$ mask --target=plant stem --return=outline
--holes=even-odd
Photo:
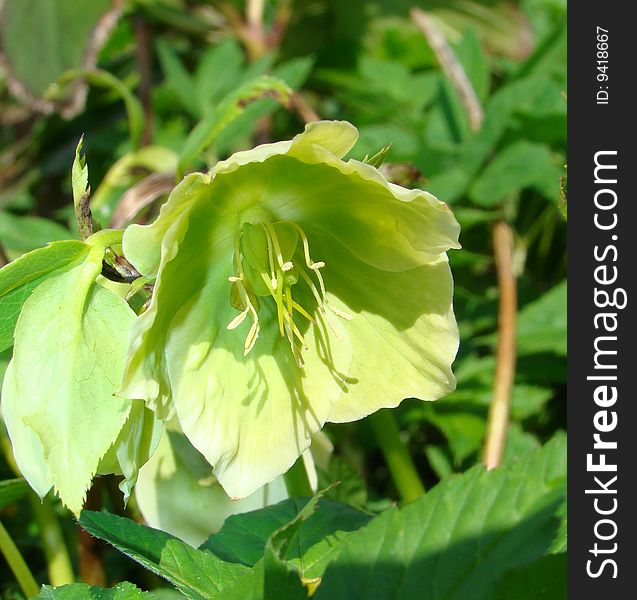
[[[29,498],[39,529],[47,565],[47,569],[50,585],[59,586],[75,582],[74,576],[70,559],[60,525],[49,500],[45,499],[41,501],[30,493]]]
[[[75,581],[70,558],[59,523],[50,502],[45,499],[43,503],[33,493],[29,493],[29,500],[40,531],[40,535],[47,564],[47,570],[50,583],[55,586],[71,583]],[[10,442],[7,435],[0,433],[0,447],[10,468],[18,477],[22,476],[15,462]]]
[[[289,497],[309,496],[313,496],[313,491],[311,487],[307,472],[304,464],[303,457],[301,455],[284,476],[286,486]]]
[[[402,499],[406,503],[411,502],[425,493],[425,489],[409,453],[400,437],[400,432],[394,417],[390,410],[384,409],[369,416],[368,420],[374,432],[377,441],[382,451],[394,482]]]
[[[39,587],[18,549],[0,521],[0,549],[23,592],[27,598],[31,598],[35,596],[39,593]]]
[[[483,456],[483,462],[489,470],[500,465],[504,454],[509,417],[511,396],[515,373],[516,349],[515,344],[516,310],[517,299],[515,275],[513,269],[513,234],[510,226],[504,221],[499,221],[495,226],[493,232],[493,241],[499,288],[498,341],[496,353],[496,365],[492,400],[489,411],[485,446]]]
[[[134,25],[136,45],[136,59],[138,70],[140,74],[139,97],[144,113],[144,117],[143,130],[141,136],[140,145],[145,146],[151,143],[153,134],[153,115],[151,93],[152,95],[152,62],[150,32],[146,20],[142,17],[137,16],[134,20]]]

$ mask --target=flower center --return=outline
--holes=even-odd
[[[228,278],[231,283],[231,303],[240,313],[226,326],[230,330],[235,329],[249,316],[253,322],[244,342],[244,355],[248,354],[254,346],[259,334],[259,298],[271,297],[276,305],[279,332],[281,336],[286,337],[298,365],[303,366],[302,351],[308,347],[295,319],[299,317],[313,323],[312,308],[302,306],[298,300],[298,294],[293,293],[294,287],[301,282],[306,285],[317,304],[319,313],[326,315],[327,310],[345,319],[352,319],[349,315],[327,304],[324,280],[319,270],[325,266],[325,262],[316,262],[311,258],[308,238],[299,224],[288,222],[275,222],[259,218],[252,222],[244,221],[235,239],[233,263],[234,275]]]

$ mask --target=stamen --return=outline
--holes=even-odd
[[[259,325],[258,320],[255,320],[252,325],[245,340],[244,345],[244,357],[251,351],[255,344],[258,337],[259,331]]]
[[[310,254],[309,240],[302,228],[295,223],[263,221],[250,226],[261,226],[262,235],[247,228],[235,238],[235,250],[233,258],[234,274],[228,278],[233,286],[231,293],[231,303],[239,312],[226,327],[230,330],[238,328],[249,316],[252,322],[244,343],[245,356],[249,353],[256,344],[260,329],[258,314],[259,296],[271,296],[276,306],[279,334],[287,339],[296,363],[303,367],[302,351],[308,349],[305,339],[295,320],[296,312],[312,324],[317,317],[319,324],[330,329],[339,340],[343,338],[332,322],[328,311],[345,320],[351,320],[352,316],[328,303],[325,285],[320,269],[325,267],[325,262],[313,260]],[[317,305],[317,313],[305,309],[293,296],[293,288],[300,278],[304,279]],[[297,233],[302,243],[303,259],[300,255]],[[247,281],[246,273],[251,277],[259,277],[258,281]],[[249,235],[244,241],[240,235]],[[288,254],[284,258],[283,249]]]
[[[227,326],[227,330],[232,330],[238,327],[244,321],[249,313],[252,318],[253,322],[244,343],[244,355],[247,355],[254,346],[258,337],[260,329],[258,315],[250,296],[244,284],[244,274],[241,259],[239,236],[235,236],[235,252],[233,258],[236,274],[227,278],[228,280],[237,287],[241,301],[245,307],[243,311],[233,319]]]
[[[305,270],[301,267],[296,267],[299,273],[306,282],[318,304],[319,310],[323,308],[324,301],[316,287],[311,279]]]
[[[269,241],[271,240],[277,260],[282,271],[286,272],[293,268],[293,263],[290,261],[284,261],[278,237],[274,228],[272,224],[266,221],[261,224],[265,231]]]
[[[275,300],[277,307],[277,314],[279,326],[280,334],[282,337],[284,334],[284,330],[283,326],[284,324],[283,315],[284,311],[283,306],[283,290],[278,286],[275,291],[276,291]]]
[[[245,319],[249,311],[249,308],[246,308],[245,310],[238,315],[227,325],[227,329],[229,330],[233,330],[239,326]]]
[[[323,299],[325,302],[326,290],[322,276],[318,270],[326,265],[323,261],[314,262],[311,257],[309,247],[309,241],[303,229],[296,223],[290,223],[298,232],[301,238],[302,242],[305,260],[307,267],[313,270],[317,278]]]
[[[293,308],[309,321],[312,322],[315,320],[307,313],[303,307],[299,305],[296,301],[293,301]]]

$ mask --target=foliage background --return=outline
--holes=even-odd
[[[566,261],[565,220],[559,180],[566,175],[566,0],[473,1],[341,0],[283,0],[266,2],[261,30],[246,23],[244,1],[132,0],[123,4],[123,13],[101,47],[92,47],[101,75],[90,76],[85,104],[78,83],[56,89],[49,86],[69,69],[83,66],[89,34],[113,2],[25,2],[19,19],[10,19],[9,2],[5,2],[0,32],[4,57],[0,72],[0,260],[8,261],[51,240],[76,237],[70,186],[70,168],[78,138],[84,133],[95,217],[105,225],[113,218],[124,193],[140,181],[146,184],[125,198],[128,206],[158,188],[157,197],[136,219],[151,220],[166,190],[151,175],[173,171],[192,129],[240,85],[260,74],[272,73],[300,92],[301,110],[285,110],[269,97],[255,101],[186,167],[201,169],[236,150],[266,141],[290,138],[303,128],[303,109],[325,118],[350,120],[362,133],[352,156],[362,158],[391,143],[385,168],[405,185],[423,187],[451,205],[462,227],[462,250],[450,254],[455,283],[455,309],[462,337],[456,364],[458,391],[434,404],[407,400],[394,412],[405,443],[428,490],[451,473],[463,472],[480,462],[494,380],[499,295],[492,241],[493,224],[502,220],[511,226],[514,238],[513,264],[518,292],[516,348],[517,356],[505,464],[517,462],[565,428],[566,320]],[[325,428],[336,449],[329,468],[321,474],[321,482],[343,481],[329,495],[376,514],[400,498],[370,425],[365,421]],[[81,532],[71,515],[50,497],[43,506],[59,523],[78,578],[108,586],[127,579],[148,590],[165,584],[113,550]],[[474,132],[461,99],[441,69],[433,50],[408,14],[414,5],[429,12],[463,67],[485,112],[481,128]],[[46,520],[31,491],[28,502],[13,502],[0,509],[0,516],[40,583],[48,581],[47,562],[41,540]],[[133,502],[125,511],[115,493],[116,482],[102,478],[89,497],[90,506],[140,518]],[[17,599],[20,591],[0,558],[0,597]],[[0,460],[0,480],[14,477],[6,435]],[[121,90],[140,98],[141,114],[126,112]],[[58,98],[44,103],[48,115],[34,110],[42,94]],[[10,358],[10,350],[0,354],[0,374]]]

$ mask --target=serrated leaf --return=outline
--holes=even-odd
[[[103,247],[93,246],[82,264],[39,285],[26,301],[17,321],[13,357],[5,375],[2,394],[2,408],[17,464],[30,485],[42,496],[53,485],[64,504],[79,515],[85,495],[101,459],[116,439],[130,411],[130,400],[113,397],[120,384],[128,343],[128,331],[136,317],[124,300],[112,292],[96,284],[95,280],[102,268]],[[34,365],[38,365],[38,377],[33,376]]]
[[[318,502],[312,517],[305,522],[300,523],[295,542],[286,557],[291,564],[297,567],[304,576],[309,578],[320,577],[339,546],[351,533],[364,525],[370,520],[371,516],[349,506],[322,497]],[[308,498],[291,498],[278,504],[263,509],[229,517],[219,532],[211,536],[200,548],[209,550],[224,560],[253,567],[263,556],[268,540],[273,533],[296,519],[308,503]]]
[[[155,597],[152,594],[144,592],[131,583],[127,582],[123,582],[110,589],[107,589],[96,586],[90,586],[84,583],[77,583],[54,587],[44,585],[35,600],[142,600],[146,599],[151,600]]]
[[[566,498],[558,512],[560,519],[560,523],[559,528],[551,546],[549,552],[554,554],[565,553],[567,550],[567,522],[568,518],[567,501]]]
[[[74,161],[72,166],[71,181],[75,215],[81,239],[85,239],[91,235],[93,231],[92,215],[90,210],[89,201],[88,169],[85,156],[81,155],[83,142],[83,135],[77,144]]]
[[[25,480],[20,478],[15,479],[0,481],[0,510],[6,506],[24,497],[28,493],[29,488]]]
[[[205,600],[225,597],[219,594],[249,572],[248,568],[239,564],[225,562],[208,551],[195,549],[171,535],[161,531],[140,525],[131,520],[111,514],[88,511],[83,511],[80,517],[80,525],[92,535],[108,542],[118,550],[158,575],[166,579],[188,598],[195,600]]]
[[[269,538],[265,546],[264,561],[264,600],[275,600],[279,598],[286,598],[290,600],[304,600],[309,595],[301,582],[301,572],[285,560],[295,538],[304,522],[310,518],[314,512],[321,492],[310,499],[290,522],[275,531]],[[310,582],[316,584],[316,580]]]
[[[58,275],[74,267],[87,255],[89,250],[88,246],[78,241],[64,241],[54,242],[47,246],[33,251],[22,256],[0,269],[0,352],[12,346],[14,329],[23,304],[35,288],[48,278]]]
[[[418,598],[454,600],[493,600],[498,579],[507,571],[527,565],[540,558],[550,546],[557,527],[556,510],[565,494],[566,464],[565,438],[561,435],[540,450],[510,466],[488,471],[478,465],[462,475],[456,475],[444,480],[427,494],[401,509],[388,509],[365,527],[349,536],[336,559],[329,564],[315,596],[317,600],[337,598],[379,598],[394,600]]]
[[[120,0],[95,0],[84,3],[79,11],[76,0],[4,0],[0,17],[0,37],[2,41],[2,57],[9,74],[9,86],[16,97],[34,109],[43,112],[49,112],[58,107],[67,118],[75,115],[83,108],[86,86],[79,82],[55,104],[49,100],[43,98],[49,86],[68,70],[81,67],[92,68],[96,63],[98,51],[116,22],[121,4]]]

